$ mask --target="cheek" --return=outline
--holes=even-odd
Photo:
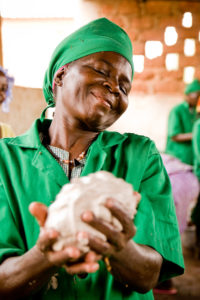
[[[128,107],[128,99],[124,99],[120,101],[118,108],[118,112],[119,114],[123,114],[126,110]]]

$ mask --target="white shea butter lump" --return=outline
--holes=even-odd
[[[82,213],[87,210],[91,210],[97,217],[100,217],[114,225],[120,230],[122,230],[122,225],[116,218],[112,216],[109,210],[104,205],[108,197],[118,200],[132,219],[136,212],[136,199],[133,193],[133,188],[131,184],[126,183],[123,179],[117,178],[109,172],[103,171],[98,171],[87,176],[79,178],[72,179],[71,183],[64,185],[60,192],[56,197],[56,201],[52,204],[50,206],[48,210],[48,216],[45,225],[46,228],[53,228],[60,233],[58,240],[54,243],[53,248],[57,252],[67,245],[73,245],[79,248],[84,253],[88,252],[89,248],[87,245],[88,241],[86,238],[78,242],[76,236],[77,232],[87,232],[100,238],[106,240],[106,236],[101,233],[82,221],[81,218]]]

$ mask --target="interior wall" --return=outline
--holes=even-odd
[[[125,112],[109,129],[110,130],[121,132],[121,133],[128,132],[136,133],[150,137],[155,143],[158,149],[162,152],[165,150],[168,120],[168,115],[173,106],[181,102],[183,99],[182,95],[176,94],[173,95],[171,94],[142,95],[137,93],[132,93],[129,99],[129,104],[128,108]]]
[[[40,117],[42,110],[46,107],[46,103],[44,99],[43,94],[41,89],[35,89],[20,87],[13,87],[13,99],[10,105],[10,112],[6,113],[2,112],[0,107],[0,121],[9,124],[13,129],[16,135],[21,134],[28,130],[31,125],[36,118]]]

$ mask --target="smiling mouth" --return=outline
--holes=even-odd
[[[112,108],[112,105],[110,101],[106,99],[101,96],[95,95],[92,91],[92,94],[98,101],[99,102],[104,106],[108,108]]]

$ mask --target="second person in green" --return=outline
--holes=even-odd
[[[169,115],[168,124],[168,129],[166,149],[166,153],[170,155],[174,156],[179,159],[184,163],[191,165],[193,165],[193,160],[194,160],[193,156],[192,141],[192,134],[193,126],[195,122],[200,116],[196,109],[197,104],[200,94],[200,81],[196,78],[192,83],[186,86],[185,93],[185,100],[181,103],[174,107],[171,111]]]

